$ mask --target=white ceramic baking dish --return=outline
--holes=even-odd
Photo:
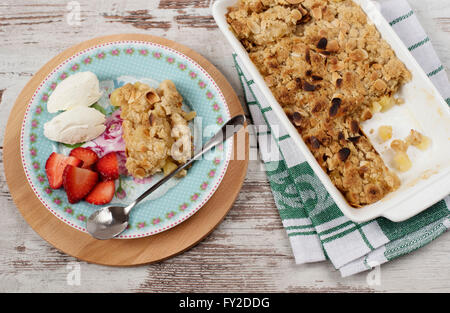
[[[363,8],[370,20],[377,28],[383,37],[391,46],[398,56],[412,73],[413,78],[397,95],[405,99],[405,104],[395,107],[384,113],[376,113],[373,118],[362,125],[363,130],[368,136],[375,148],[380,154],[388,167],[392,168],[392,153],[387,144],[381,144],[376,133],[379,126],[384,125],[392,125],[394,129],[393,139],[404,139],[412,128],[431,138],[433,144],[424,153],[411,146],[407,151],[413,163],[412,170],[398,175],[403,183],[400,188],[376,203],[357,209],[349,205],[342,194],[333,184],[328,176],[322,169],[291,123],[265,83],[263,78],[249,58],[247,52],[231,31],[226,21],[227,8],[236,4],[238,0],[217,0],[212,7],[213,15],[219,27],[234,50],[244,63],[247,70],[296,144],[304,155],[307,161],[341,210],[348,218],[356,222],[364,222],[381,216],[396,222],[403,221],[423,211],[446,196],[450,193],[450,111],[449,107],[425,73],[373,3],[369,0],[353,0]]]

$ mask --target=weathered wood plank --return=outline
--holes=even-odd
[[[103,17],[109,22],[116,22],[124,24],[129,24],[139,29],[147,29],[158,28],[167,30],[171,28],[171,23],[167,21],[155,21],[153,16],[147,12],[149,10],[137,10],[135,11],[127,11],[125,15],[112,15],[104,14]]]
[[[158,8],[163,9],[176,9],[195,8],[207,8],[211,5],[212,1],[210,0],[160,0]]]
[[[200,16],[198,15],[194,15],[182,14],[184,15],[179,15],[175,17],[175,21],[176,21],[178,25],[185,27],[200,28],[213,29],[218,27],[214,20],[213,16],[211,15]]]

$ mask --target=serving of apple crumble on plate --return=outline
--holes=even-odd
[[[387,167],[359,125],[372,117],[374,113],[403,101],[394,97],[401,87],[411,79],[411,73],[397,57],[389,45],[381,36],[375,26],[370,24],[364,11],[351,0],[239,0],[237,6],[229,8],[226,18],[229,25],[246,50],[270,89],[320,165],[351,206],[360,207],[376,202],[400,186],[400,181],[397,175]]]
[[[192,137],[188,122],[195,117],[195,111],[185,112],[182,107],[182,98],[172,81],[164,80],[156,90],[143,83],[127,84],[115,90],[111,95],[111,105],[121,106],[121,113],[123,132],[123,137],[125,141],[126,168],[133,177],[141,179],[162,171],[167,174],[174,170],[177,166],[185,163],[192,156]],[[182,170],[178,176],[186,176],[186,170]]]

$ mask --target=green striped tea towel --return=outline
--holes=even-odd
[[[335,204],[285,130],[237,56],[234,55],[235,63],[244,91],[250,114],[257,134],[259,150],[284,227],[287,232],[297,264],[321,261],[329,259],[336,269],[340,270],[342,276],[348,276],[374,267],[426,245],[448,229],[450,225],[450,195],[427,210],[405,222],[395,223],[383,218],[360,224],[355,223],[346,218]],[[381,11],[427,73],[450,105],[450,86],[445,72],[429,40],[406,0],[386,0],[381,2]]]

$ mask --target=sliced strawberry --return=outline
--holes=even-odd
[[[119,172],[118,161],[117,156],[115,152],[112,152],[107,154],[98,160],[95,166],[96,171],[101,175],[104,180],[114,180],[118,178],[119,176]]]
[[[94,188],[98,181],[98,173],[90,170],[68,165],[65,169],[63,175],[63,185],[70,203],[76,203],[83,199]]]
[[[75,157],[71,156],[67,156],[54,152],[49,156],[46,162],[45,168],[49,184],[51,188],[56,189],[60,188],[63,183],[63,174],[64,170],[67,165],[78,166],[82,164],[81,160]]]
[[[94,188],[88,195],[85,199],[85,201],[95,205],[103,205],[108,203],[113,199],[115,191],[115,184],[114,180],[111,180],[107,181],[99,182]]]
[[[88,148],[78,147],[72,150],[69,155],[77,158],[83,161],[83,165],[82,168],[85,168],[90,169],[92,165],[96,163],[97,162],[99,158],[97,154],[92,150]]]

